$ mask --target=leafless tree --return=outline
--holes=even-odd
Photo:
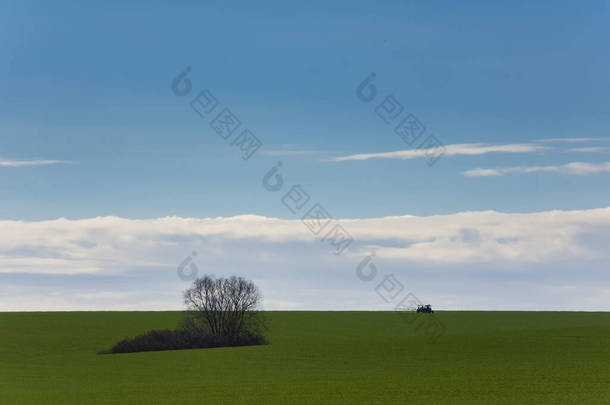
[[[257,310],[260,304],[261,296],[259,289],[254,283],[241,277],[217,278],[206,276],[194,280],[192,287],[184,291],[184,301],[190,311],[184,325],[188,328],[205,329],[205,332],[217,336],[236,338],[245,333],[256,333],[261,325]]]

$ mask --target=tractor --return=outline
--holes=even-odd
[[[416,312],[419,313],[434,313],[433,309],[432,309],[430,304],[426,305],[418,305]]]

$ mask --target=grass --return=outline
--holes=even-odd
[[[95,354],[121,339],[150,330],[176,327],[180,315],[175,312],[76,312],[72,313],[0,313],[0,404],[233,404],[317,404],[321,403],[366,404],[410,403],[415,404],[610,404],[610,313],[522,312],[441,312],[436,314],[446,326],[446,334],[432,345],[394,312],[271,312],[270,345],[260,346],[103,355]]]

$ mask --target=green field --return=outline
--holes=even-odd
[[[96,354],[121,339],[155,328],[174,328],[181,316],[175,312],[75,312],[71,313],[0,313],[0,404],[202,404],[206,403],[283,404],[317,404],[321,403],[370,404],[412,403],[417,404],[610,404],[610,313],[522,312],[441,312],[436,314],[446,326],[446,333],[435,344],[430,344],[397,314],[392,312],[271,312],[270,345],[262,346],[105,355]]]

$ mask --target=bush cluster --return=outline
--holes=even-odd
[[[184,330],[153,330],[133,338],[124,339],[117,343],[110,349],[109,353],[124,353],[171,350],[207,348],[255,345],[262,345],[267,343],[266,339],[263,335],[252,333],[245,333],[235,337],[208,335],[204,335],[192,331]]]
[[[207,275],[194,281],[191,287],[184,292],[184,301],[188,309],[184,312],[181,328],[177,330],[154,330],[132,338],[122,340],[113,346],[108,353],[123,353],[168,350],[190,349],[267,344],[264,333],[267,328],[265,314],[257,309],[260,305],[261,295],[257,286],[252,282],[241,277],[217,278]]]

